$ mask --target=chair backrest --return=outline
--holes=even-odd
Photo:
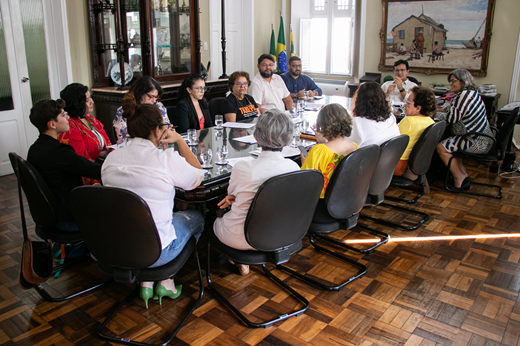
[[[407,76],[408,79],[414,83],[418,85],[422,84],[416,79],[417,78],[411,76]]]
[[[520,111],[520,107],[518,107],[513,110],[503,123],[497,136],[496,137],[496,147],[499,159],[502,159],[504,154],[505,154],[508,143],[511,139],[511,134],[518,120],[519,115]]]
[[[174,119],[176,110],[176,106],[169,106],[171,107],[167,107],[167,111],[168,117],[170,121],[171,124],[174,124]]]
[[[439,142],[446,128],[446,122],[442,121],[433,124],[425,129],[413,148],[409,158],[408,166],[413,173],[420,176],[426,173],[430,166],[432,157],[437,145]]]
[[[369,186],[380,156],[380,147],[376,145],[370,145],[356,150],[339,162],[331,177],[325,193],[325,200],[329,214],[336,219],[346,219],[359,212],[364,205],[367,197]]]
[[[98,261],[106,265],[119,268],[136,269],[146,268],[156,262],[161,253],[161,242],[153,218],[146,202],[139,195],[127,190],[113,187],[95,186],[82,186],[74,189],[70,196],[72,212],[88,248]]]
[[[52,191],[36,169],[31,164],[12,151],[9,156],[13,169],[24,192],[27,199],[32,217],[35,223],[42,228],[49,228],[54,226],[57,222],[56,215],[57,199]],[[39,234],[42,238],[46,239],[46,237]]]
[[[244,227],[246,239],[251,246],[261,251],[274,251],[289,247],[302,239],[309,228],[323,185],[323,176],[320,172],[313,170],[302,170],[276,176],[269,179],[260,186],[251,204],[246,218]]]
[[[220,108],[222,103],[225,99],[225,97],[218,97],[211,99],[209,102],[209,110],[212,121],[214,122],[215,119],[215,115],[220,114],[222,114],[223,115]]]
[[[384,194],[392,179],[394,171],[409,142],[409,135],[401,135],[384,142],[380,147],[380,153],[379,160],[371,180],[368,192],[369,195],[375,196]]]

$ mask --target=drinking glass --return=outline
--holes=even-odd
[[[293,132],[293,138],[292,143],[290,146],[294,148],[297,148],[298,146],[298,141],[300,134],[300,128],[299,124],[295,123],[294,129]]]
[[[229,161],[227,160],[228,150],[227,145],[223,145],[222,148],[217,148],[217,154],[218,160],[216,163],[216,164],[221,165],[227,165]]]
[[[197,145],[197,130],[195,129],[188,129],[187,132],[188,140],[188,144],[194,146],[192,145]]]
[[[215,115],[215,124],[217,129],[221,129],[222,128],[223,120],[223,115]]]
[[[308,99],[309,97],[309,91],[305,90],[307,91],[304,91],[304,95],[305,99]]]
[[[208,169],[213,167],[211,163],[212,161],[212,153],[211,149],[202,148],[200,155],[201,167],[205,169]]]
[[[307,119],[303,119],[301,123],[301,133],[306,133],[309,128],[309,120]]]

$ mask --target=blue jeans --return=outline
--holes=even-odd
[[[195,210],[186,210],[173,213],[172,220],[172,224],[174,227],[177,238],[172,241],[168,246],[163,249],[159,258],[156,262],[148,267],[151,268],[161,266],[167,264],[178,256],[188,241],[193,236],[198,240],[204,228],[204,219],[200,212]]]

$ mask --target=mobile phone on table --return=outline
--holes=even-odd
[[[303,146],[299,145],[298,147],[300,151],[303,155],[305,157],[306,157],[308,153],[307,149]]]

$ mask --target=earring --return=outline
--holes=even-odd
[[[54,129],[56,129],[56,126],[51,127]]]

